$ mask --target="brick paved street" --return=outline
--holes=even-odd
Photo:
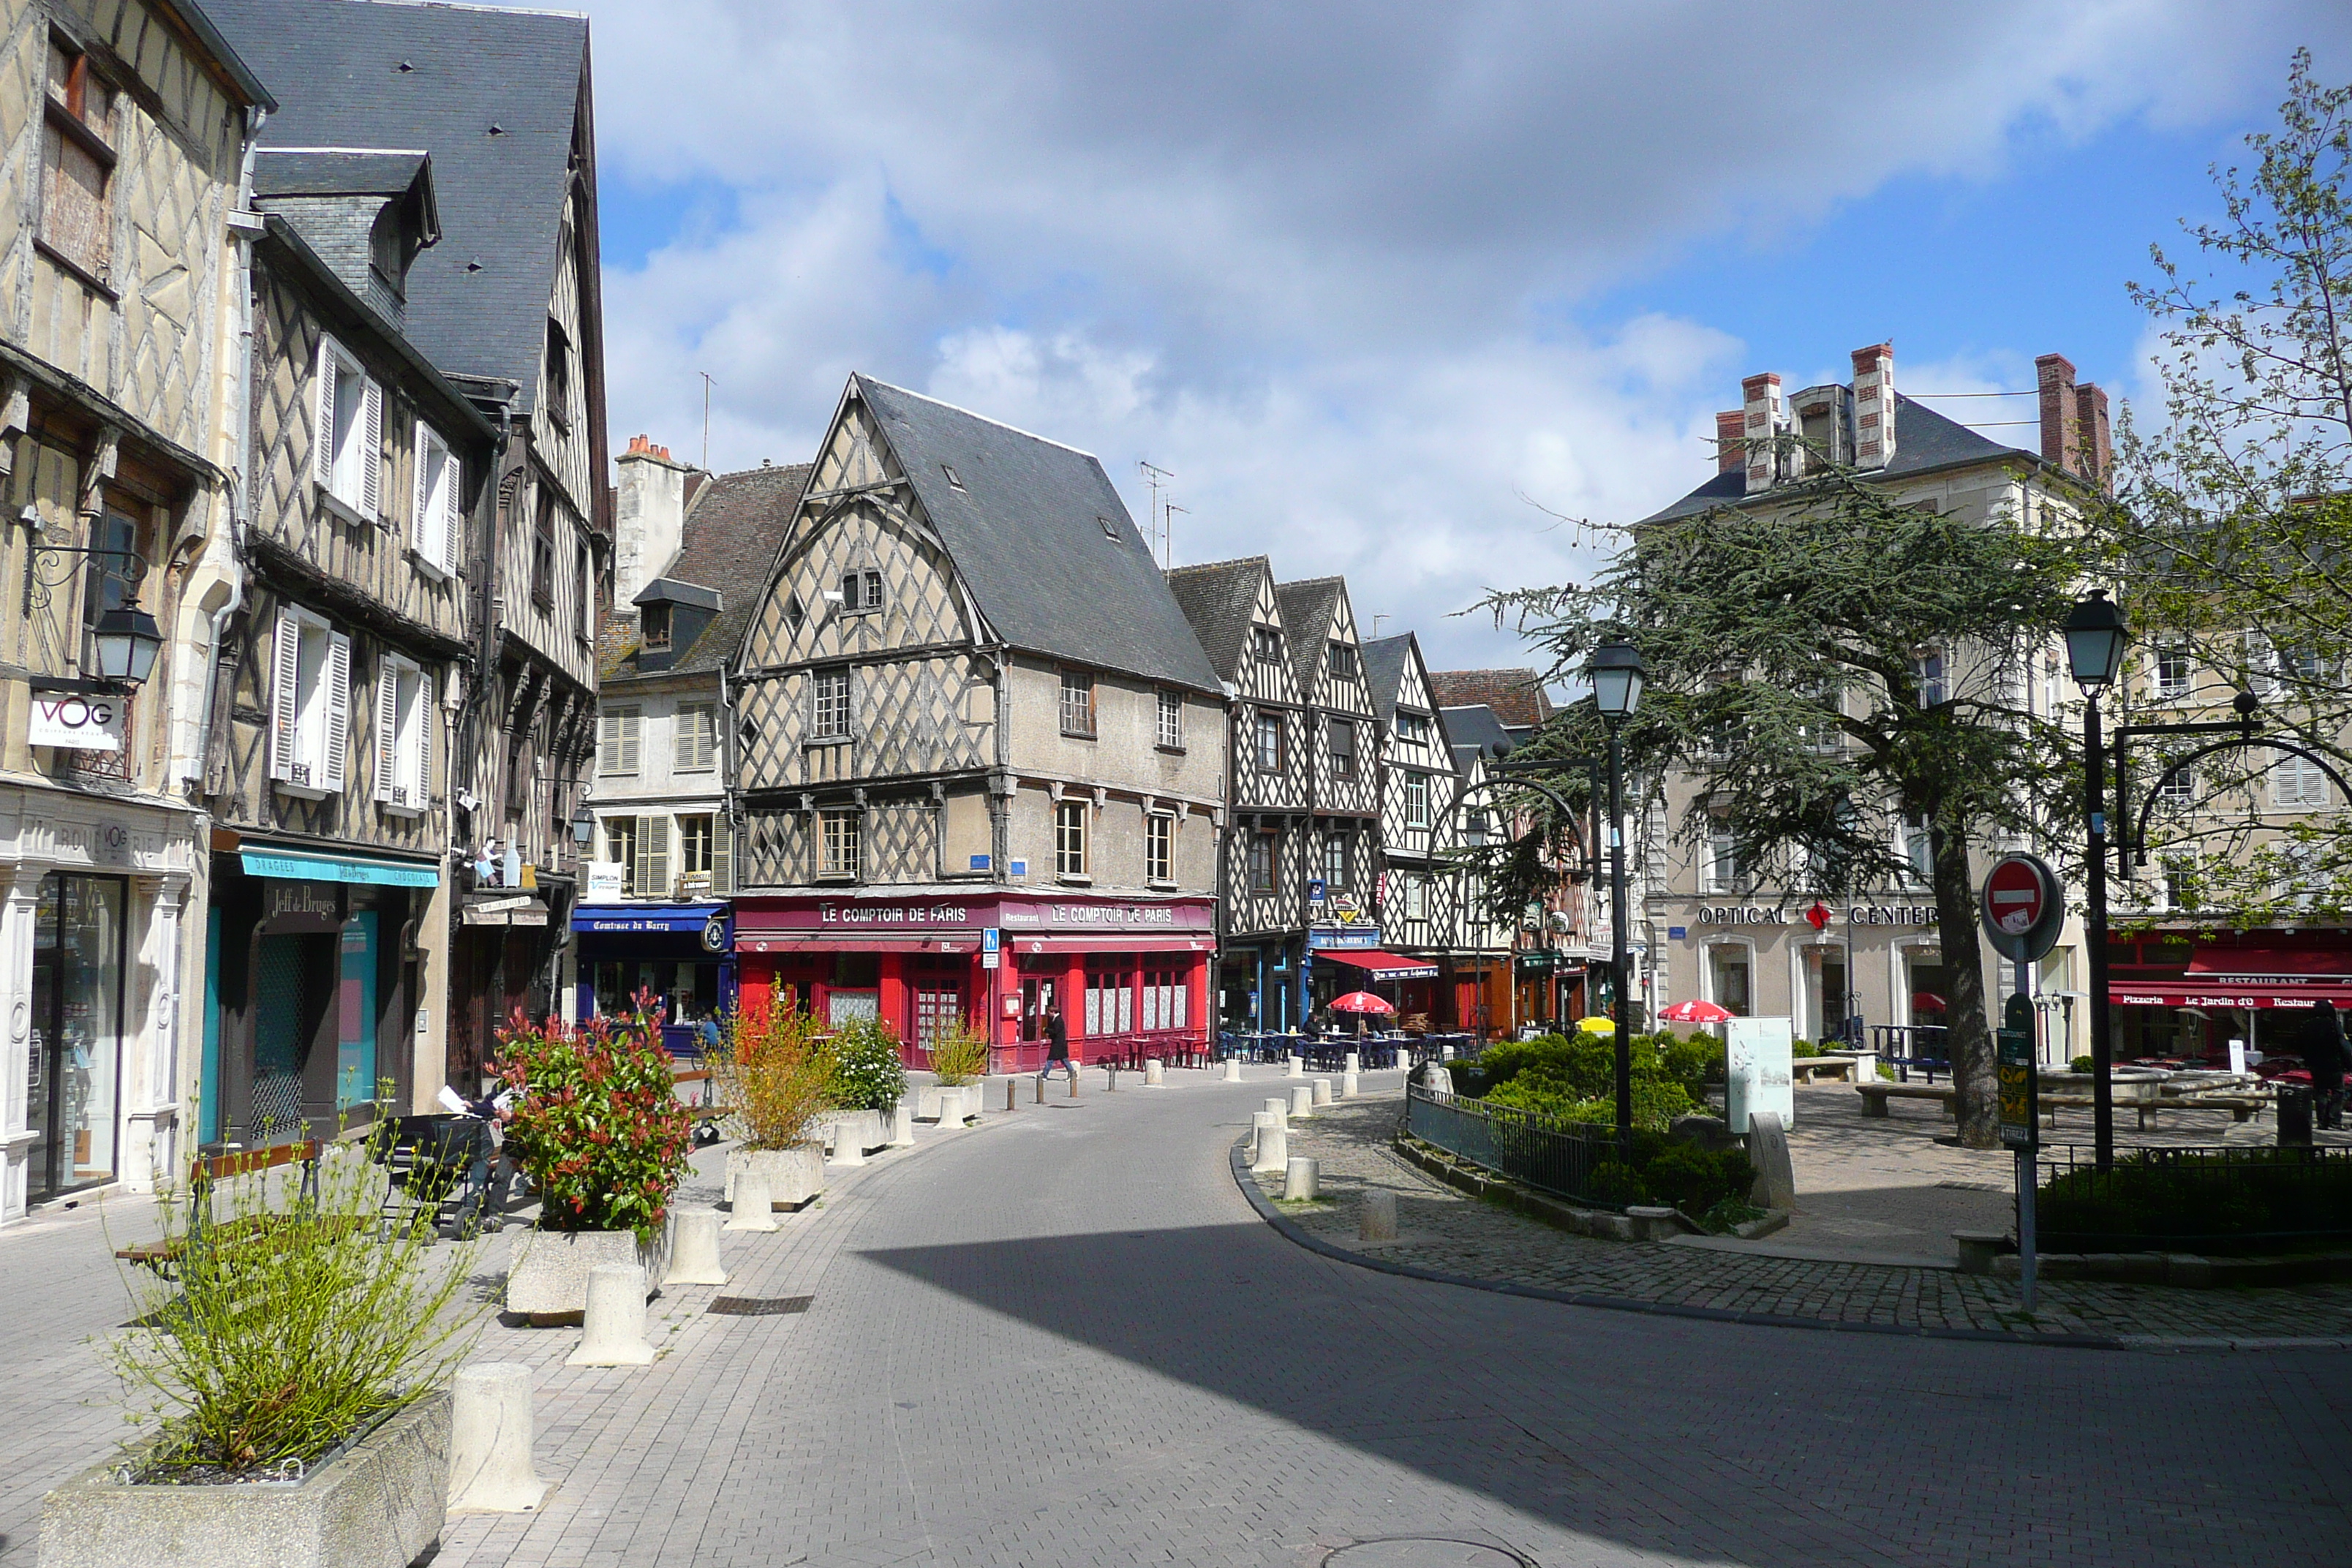
[[[2347,1560],[2352,1357],[2313,1352],[2154,1355],[1768,1328],[1584,1309],[1385,1275],[1305,1250],[1257,1218],[1233,1180],[1225,1152],[1268,1088],[1259,1068],[1240,1087],[1173,1073],[1171,1088],[1058,1099],[837,1176],[833,1196],[771,1237],[728,1237],[731,1294],[815,1296],[805,1315],[745,1319],[703,1316],[713,1288],[673,1289],[654,1308],[664,1359],[647,1370],[565,1369],[573,1332],[489,1328],[481,1352],[538,1368],[541,1469],[560,1485],[540,1514],[453,1521],[438,1564],[1306,1563],[1353,1539],[1430,1532],[1507,1543],[1540,1563],[2314,1563]],[[10,1296],[0,1415],[12,1461],[0,1486],[0,1568],[28,1568],[39,1491],[96,1454],[118,1429],[86,1338],[122,1321],[104,1238],[83,1210],[0,1235],[0,1278]],[[1337,1150],[1342,1116],[1307,1135]]]

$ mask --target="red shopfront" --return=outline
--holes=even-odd
[[[1058,999],[1067,1023],[1073,1058],[1082,1060],[1186,1059],[1206,1051],[1209,1034],[1209,966],[1215,946],[1213,901],[1207,898],[1139,900],[992,889],[970,896],[839,893],[736,900],[734,910],[740,992],[747,1006],[785,994],[832,1022],[860,1016],[878,1017],[898,1031],[909,1066],[926,1065],[929,1042],[961,1018],[986,1024],[993,1071],[1033,1070],[1043,1062],[1045,1007]]]

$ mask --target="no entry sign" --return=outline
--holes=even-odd
[[[2045,955],[2055,943],[2064,923],[2063,894],[2053,871],[2036,857],[2015,853],[1998,861],[1988,875],[1979,899],[1982,924],[1996,951],[2014,962],[2032,962]]]

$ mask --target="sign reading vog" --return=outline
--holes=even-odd
[[[112,752],[123,750],[124,714],[121,700],[116,698],[37,692],[33,693],[26,738],[27,744]]]

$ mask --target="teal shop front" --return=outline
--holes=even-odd
[[[212,936],[207,951],[203,1137],[207,1143],[251,1146],[324,1135],[371,1121],[379,1097],[405,1104],[411,1091],[412,1046],[423,982],[418,925],[442,873],[434,862],[326,853],[246,841],[238,850],[214,854]]]

